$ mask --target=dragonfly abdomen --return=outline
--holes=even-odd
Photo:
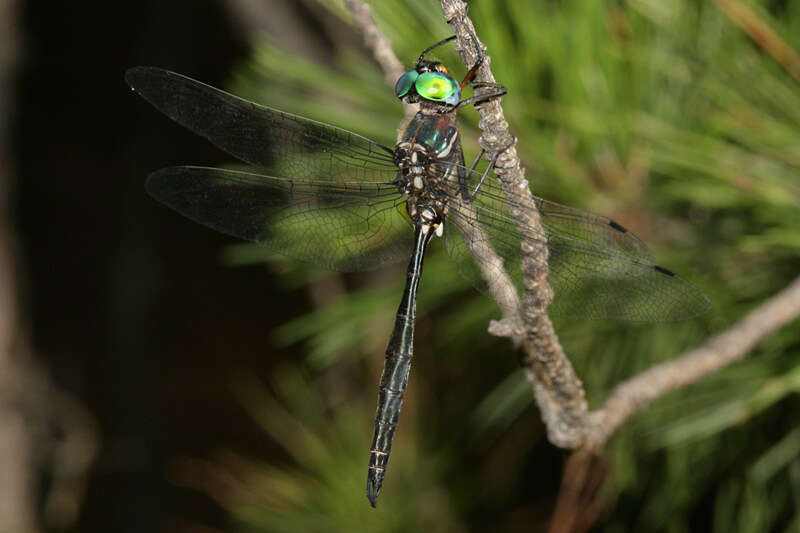
[[[395,326],[386,350],[386,358],[380,385],[379,400],[375,423],[375,430],[370,453],[366,490],[366,495],[374,508],[381,488],[399,415],[408,381],[413,354],[413,344],[416,309],[416,295],[421,275],[425,249],[435,233],[430,224],[415,224],[414,248],[407,272],[406,287],[396,315]]]

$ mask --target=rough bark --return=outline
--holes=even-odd
[[[523,254],[521,267],[524,279],[524,290],[517,313],[506,313],[503,321],[492,324],[489,331],[495,335],[508,337],[524,352],[523,367],[545,422],[551,442],[561,447],[576,447],[582,442],[587,413],[587,406],[583,388],[556,335],[546,310],[552,299],[552,291],[547,282],[548,249],[542,241],[532,239],[521,243]],[[501,152],[495,164],[495,172],[511,205],[515,206],[510,213],[518,222],[523,235],[531,235],[530,227],[539,235],[543,234],[538,211],[535,205],[522,167],[499,100],[494,100],[480,107],[481,147],[491,154]],[[458,49],[466,66],[474,65],[485,51],[467,14],[467,4],[462,0],[441,0],[444,16],[458,38]],[[497,83],[491,71],[491,60],[487,56],[475,77],[476,82]]]

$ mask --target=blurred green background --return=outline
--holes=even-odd
[[[488,320],[499,317],[497,306],[457,276],[443,249],[433,248],[421,283],[414,369],[378,510],[369,509],[363,487],[383,353],[404,281],[404,265],[362,274],[336,274],[278,261],[255,246],[235,243],[180,218],[146,199],[140,185],[147,172],[170,164],[231,162],[123,91],[122,68],[137,62],[172,68],[252,100],[356,131],[385,144],[393,145],[403,113],[340,1],[263,2],[253,12],[212,2],[131,6],[130,40],[110,86],[121,125],[134,133],[109,153],[125,185],[103,203],[104,212],[82,224],[106,225],[104,255],[94,256],[88,239],[35,251],[32,244],[70,230],[39,219],[53,190],[46,177],[24,181],[37,172],[36,121],[21,125],[20,223],[30,262],[35,338],[60,380],[87,402],[103,429],[104,447],[92,479],[79,531],[335,531],[547,531],[556,504],[566,452],[550,446],[512,346],[487,334]],[[590,407],[598,407],[615,384],[720,332],[797,276],[800,266],[800,84],[769,52],[775,41],[800,52],[800,2],[787,1],[501,0],[471,3],[470,12],[498,80],[510,90],[502,102],[535,195],[615,218],[646,241],[661,263],[697,284],[713,301],[713,312],[694,321],[662,325],[638,325],[557,317],[556,329],[587,390]],[[797,320],[760,344],[749,358],[697,384],[664,397],[624,425],[593,467],[594,491],[572,511],[592,531],[800,532],[800,330]],[[401,61],[410,66],[425,46],[451,34],[433,0],[372,0],[375,17]],[[83,301],[66,276],[49,281],[47,260],[55,254],[96,268],[103,286]],[[106,317],[97,341],[79,341],[49,299],[55,294]],[[755,40],[722,7],[746,4],[748,17],[773,29]],[[477,111],[465,108],[461,121],[468,161],[477,151]],[[224,11],[230,36],[212,21],[192,26],[192,13]],[[436,53],[459,78],[466,69],[451,46]],[[52,203],[85,199],[65,181]],[[68,80],[83,70],[63,54],[57,60]],[[31,87],[55,77],[43,74],[24,78]],[[55,161],[74,159],[66,142]],[[87,108],[105,100],[86,98]]]

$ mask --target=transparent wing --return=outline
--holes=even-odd
[[[345,175],[349,181],[374,181],[376,172],[396,170],[391,149],[349,131],[280,111],[248,101],[174,72],[152,67],[135,67],[126,72],[126,82],[142,97],[170,118],[241,160],[266,170],[268,174],[315,181],[324,181]]]
[[[147,189],[151,195],[193,220],[229,235],[264,244],[271,249],[291,257],[337,270],[362,270],[408,258],[411,233],[396,207],[403,203],[393,182],[397,173],[392,150],[354,133],[247,101],[177,73],[151,67],[135,67],[126,73],[126,82],[146,100],[169,117],[241,160],[256,166],[256,173],[197,167],[174,167],[155,172],[148,180]]]
[[[450,203],[450,212],[445,232],[448,251],[464,275],[480,288],[486,283],[472,259],[469,250],[489,245],[504,262],[506,270],[517,285],[521,285],[521,241],[546,242],[549,253],[549,281],[554,290],[554,300],[549,310],[557,314],[598,319],[609,318],[640,322],[671,321],[691,318],[710,310],[709,301],[701,291],[684,279],[668,270],[653,263],[651,255],[643,243],[625,228],[612,220],[534,197],[536,205],[540,212],[543,232],[527,226],[520,226],[513,214],[524,207],[507,200],[496,177],[490,175],[473,202],[468,204],[452,190],[450,195],[459,200]],[[477,183],[477,176],[471,175],[467,181]],[[464,174],[471,172],[463,167],[458,170]]]
[[[137,67],[126,72],[127,83],[163,113],[241,160],[265,169],[267,175],[194,167],[180,167],[159,171],[149,178],[148,189],[152,195],[192,219],[230,235],[262,243],[289,256],[339,270],[359,270],[407,258],[410,248],[409,231],[401,213],[402,201],[393,183],[396,171],[392,150],[352,132],[252,103],[176,73],[149,67]],[[556,293],[552,311],[598,318],[617,318],[638,321],[673,320],[692,317],[709,309],[709,302],[699,290],[670,271],[654,264],[645,246],[635,236],[611,220],[536,198],[545,233],[519,226],[513,216],[515,209],[525,209],[506,200],[497,181],[489,180],[471,205],[462,200],[460,186],[454,185],[447,234],[448,249],[464,275],[480,286],[484,283],[467,250],[491,246],[504,261],[511,277],[520,282],[520,240],[546,240],[549,253],[550,281]],[[460,165],[458,169],[468,183],[477,183],[477,175]],[[456,240],[454,229],[465,237]],[[293,179],[274,178],[269,175],[287,176]]]
[[[165,168],[150,175],[146,184],[147,191],[158,200],[190,219],[218,231],[246,240],[262,243],[270,249],[290,257],[340,271],[364,270],[407,259],[410,255],[412,231],[402,213],[404,203],[395,186],[390,184],[346,181],[337,182],[289,180],[264,175],[212,168],[186,166]]]

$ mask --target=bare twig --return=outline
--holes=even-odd
[[[490,332],[496,335],[507,336],[523,350],[525,374],[533,388],[534,394],[546,424],[550,441],[561,447],[576,447],[582,442],[587,410],[583,387],[565,354],[545,310],[552,299],[552,291],[547,283],[547,248],[538,236],[543,234],[537,210],[534,203],[499,101],[495,100],[480,107],[481,146],[490,154],[503,150],[496,162],[495,171],[513,208],[510,213],[518,222],[522,234],[534,237],[522,241],[522,268],[525,290],[518,313],[514,315],[506,315],[503,321],[492,325]],[[458,48],[465,65],[474,65],[483,53],[484,49],[467,14],[467,4],[462,0],[441,0],[441,5],[446,19],[458,38]],[[478,71],[475,81],[495,83],[488,56]]]
[[[403,63],[395,56],[390,40],[379,30],[373,19],[371,7],[361,0],[345,0],[346,6],[353,16],[355,25],[359,27],[364,37],[366,46],[372,51],[374,58],[381,67],[388,85],[393,86],[398,79],[404,74],[405,70]]]
[[[404,65],[396,56],[391,46],[391,42],[377,26],[372,16],[372,8],[362,0],[345,0],[345,5],[353,16],[353,22],[360,30],[364,37],[365,44],[372,53],[374,58],[382,69],[387,84],[392,87],[405,72]],[[404,113],[406,120],[412,119],[419,109],[419,104],[404,104]]]
[[[463,224],[458,227],[487,285],[489,293],[506,316],[515,316],[519,309],[520,303],[516,287],[505,270],[504,263],[493,248],[483,229],[478,225],[471,225]],[[462,211],[467,220],[477,220],[478,216],[473,205],[463,201],[459,196],[449,205],[452,212]]]
[[[765,337],[800,316],[800,276],[787,287],[752,311],[732,328],[710,339],[700,347],[692,349],[676,359],[655,366],[616,386],[601,409],[591,412],[586,446],[591,449],[600,449],[617,428],[634,413],[647,405],[654,399],[681,387],[694,383],[728,365],[745,357],[752,348]]]
[[[557,501],[548,526],[548,533],[582,533],[590,530],[602,510],[597,497],[597,493],[607,476],[607,469],[603,459],[585,450],[577,450],[565,461],[562,476],[562,481]]]

